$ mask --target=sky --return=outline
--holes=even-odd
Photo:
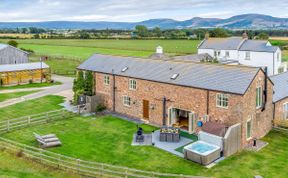
[[[171,18],[177,20],[187,20],[194,17],[225,18],[241,14],[254,13],[270,15],[277,17],[284,17],[288,18],[288,0],[0,0],[0,22],[17,22],[56,21],[104,21],[127,22],[134,22],[159,18]]]

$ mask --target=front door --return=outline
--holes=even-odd
[[[147,100],[143,100],[143,117],[144,119],[149,120],[149,101]]]

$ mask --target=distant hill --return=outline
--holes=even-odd
[[[105,28],[114,29],[118,29],[129,30],[133,29],[137,25],[144,25],[150,28],[159,27],[162,29],[170,29],[193,28],[214,28],[218,27],[230,29],[288,29],[288,18],[278,18],[266,15],[256,14],[246,14],[234,16],[230,18],[225,19],[213,18],[205,18],[195,17],[189,20],[182,21],[178,21],[171,19],[153,19],[145,21],[139,22],[107,22],[103,21],[95,22],[66,21],[60,21],[38,22],[0,22],[0,28],[17,28],[32,27],[54,29],[107,29]]]

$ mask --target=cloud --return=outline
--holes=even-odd
[[[262,0],[261,2],[254,0],[235,0],[231,1],[223,0],[153,0],[127,0],[123,1],[115,0],[80,0],[76,1],[66,0],[31,0],[27,1],[19,0],[0,0],[0,21],[44,21],[67,20],[90,21],[96,21],[100,20],[107,21],[138,21],[156,18],[172,18],[178,20],[185,20],[196,16],[205,17],[224,18],[239,14],[256,13],[271,15],[281,17],[286,17],[288,4],[287,0],[278,0],[277,3],[270,0]]]

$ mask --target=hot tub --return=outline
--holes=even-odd
[[[198,141],[184,147],[184,155],[185,159],[186,159],[199,163],[203,165],[207,165],[219,158],[220,158],[221,154],[221,149],[219,146],[213,145],[203,141]]]

